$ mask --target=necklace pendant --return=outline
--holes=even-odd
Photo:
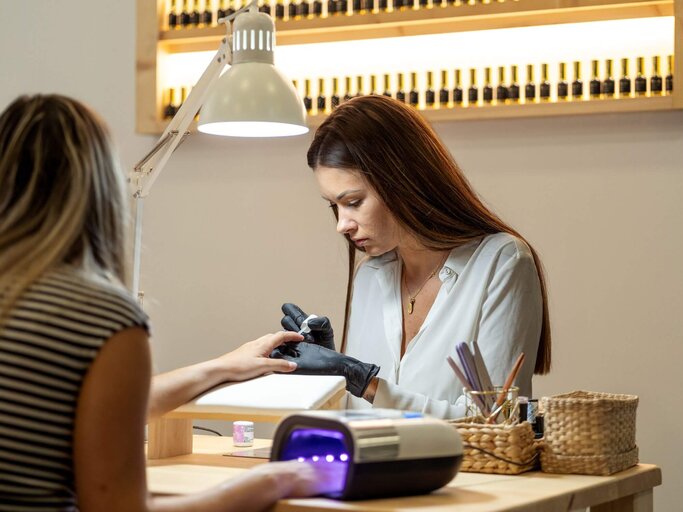
[[[408,314],[412,314],[414,309],[415,298],[410,298],[408,306]]]

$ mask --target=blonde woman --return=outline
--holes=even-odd
[[[183,497],[152,498],[145,489],[144,426],[149,416],[160,415],[216,383],[228,380],[240,380],[272,371],[292,371],[296,365],[266,358],[273,348],[285,342],[303,339],[294,333],[278,333],[259,338],[219,358],[156,378],[150,395],[150,356],[148,319],[125,290],[125,186],[103,124],[82,104],[60,95],[19,97],[0,116],[0,453],[0,510],[163,511],[187,510],[220,511],[262,510],[284,496],[307,496],[329,491],[333,479],[314,466],[296,462],[265,464],[207,492]]]

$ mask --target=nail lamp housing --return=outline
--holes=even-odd
[[[324,464],[335,464],[338,468],[338,491],[327,495],[339,499],[360,499],[425,494],[444,486],[454,478],[461,463],[463,455],[462,441],[456,429],[444,421],[416,413],[387,409],[372,410],[314,411],[293,414],[283,419],[278,425],[274,435],[271,461],[296,460]]]

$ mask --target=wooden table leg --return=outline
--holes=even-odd
[[[192,419],[174,419],[162,418],[148,423],[148,436],[147,459],[157,459],[181,455],[192,454]]]
[[[653,491],[651,489],[646,491],[623,497],[613,501],[594,506],[590,508],[590,512],[653,512]]]

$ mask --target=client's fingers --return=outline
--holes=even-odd
[[[279,358],[270,358],[263,362],[268,371],[286,373],[296,370],[297,364],[291,361]]]
[[[285,343],[292,342],[298,342],[303,341],[304,337],[295,332],[287,331],[280,331],[278,332],[264,337],[266,345],[265,352],[269,353],[275,348]]]

